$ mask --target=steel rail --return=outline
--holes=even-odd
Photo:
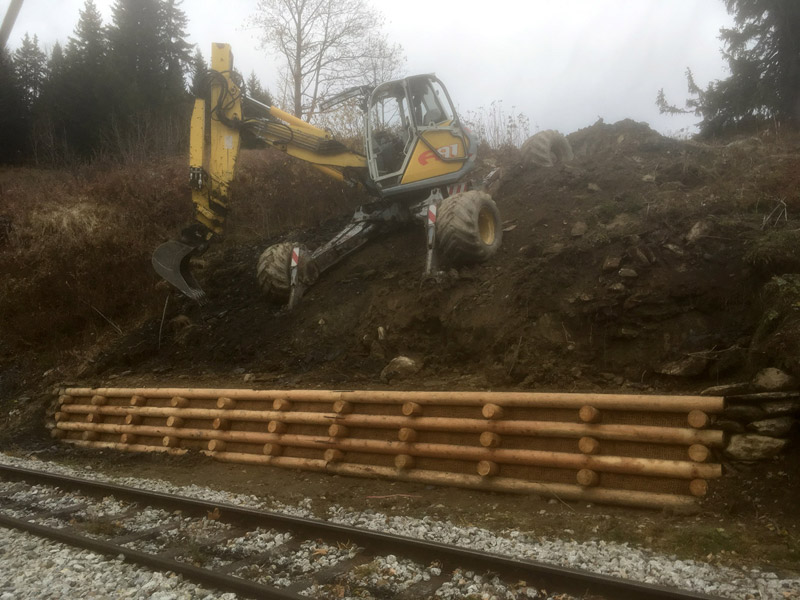
[[[524,580],[535,586],[581,596],[590,594],[615,599],[668,600],[714,600],[710,595],[592,573],[587,571],[481,552],[476,550],[402,536],[357,528],[311,519],[145,490],[114,484],[4,465],[0,465],[0,476],[15,480],[35,481],[71,489],[128,499],[136,502],[204,515],[210,512],[220,512],[218,521],[294,531],[309,537],[353,542],[377,554],[391,553],[422,561],[442,563],[442,569],[455,568],[492,572],[516,580]],[[171,566],[165,568],[178,572],[179,568],[199,568],[169,560]],[[259,597],[280,598],[294,598],[299,596],[263,596]],[[111,554],[121,553],[116,548]],[[138,560],[132,555],[131,560]]]

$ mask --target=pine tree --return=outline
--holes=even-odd
[[[670,105],[661,89],[655,102],[663,114],[693,113],[703,118],[699,125],[701,133],[707,135],[734,130],[769,120],[778,123],[800,126],[800,3],[796,0],[724,0],[728,10],[734,17],[734,28],[722,28],[720,38],[724,43],[723,54],[731,73],[730,77],[710,83],[704,90],[695,81],[691,70],[687,68],[687,80],[690,97],[684,109]]]
[[[38,39],[36,35],[32,38],[26,33],[23,39],[22,44],[15,52],[13,57],[14,67],[18,85],[23,95],[23,101],[28,112],[32,110],[35,102],[40,96],[47,72],[47,58],[44,52],[39,48]]]
[[[68,146],[80,156],[87,157],[97,151],[99,142],[110,119],[111,109],[109,101],[113,87],[109,77],[107,33],[100,14],[93,0],[86,0],[83,8],[80,12],[78,22],[67,45],[62,73],[59,77],[58,102],[61,107],[61,117],[54,120],[54,126],[62,132]]]
[[[205,79],[207,72],[207,66],[204,58],[199,48],[196,48],[191,63],[191,81],[190,90],[193,95],[197,97],[203,96],[204,91],[203,91]]]
[[[255,73],[255,71],[252,71],[246,82],[245,91],[246,89],[247,96],[269,106],[273,105],[273,100],[268,90],[263,87],[259,79]]]
[[[10,57],[4,49],[0,47],[0,105],[3,109],[0,114],[0,160],[4,163],[20,161],[27,134],[24,121],[18,117],[24,110],[24,94],[18,85],[13,63]]]
[[[166,72],[168,101],[179,101],[185,99],[186,82],[185,77],[191,67],[192,58],[191,51],[192,46],[186,40],[186,29],[188,25],[188,19],[185,13],[180,7],[182,0],[164,0],[162,4],[162,24],[161,29],[163,62]]]

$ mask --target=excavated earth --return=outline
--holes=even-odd
[[[79,331],[61,337],[62,326],[27,347],[9,334],[0,349],[5,420],[4,447],[58,455],[62,460],[135,475],[145,469],[181,483],[203,478],[236,491],[275,495],[288,502],[312,495],[321,515],[327,503],[415,514],[433,514],[461,522],[536,531],[537,535],[596,536],[639,543],[689,557],[797,570],[800,559],[800,517],[794,509],[800,493],[800,463],[796,446],[772,462],[749,465],[725,463],[725,473],[694,517],[558,503],[493,494],[214,464],[200,457],[180,460],[56,450],[44,436],[44,421],[56,385],[170,385],[203,387],[430,389],[698,393],[708,386],[749,380],[762,367],[776,367],[800,377],[800,226],[800,138],[767,134],[708,143],[667,139],[643,124],[626,121],[611,125],[599,123],[568,136],[576,159],[548,168],[528,164],[517,149],[479,153],[480,175],[499,165],[503,176],[490,188],[503,217],[504,239],[499,253],[483,265],[447,270],[438,281],[422,281],[424,231],[417,225],[385,235],[323,274],[291,313],[263,298],[254,276],[257,257],[269,244],[291,239],[316,248],[348,221],[347,213],[364,200],[267,150],[246,151],[235,187],[229,238],[194,263],[194,271],[210,298],[203,307],[168,292],[150,275],[130,290],[110,272],[103,285],[120,287],[119,296],[140,298],[148,313],[114,312],[114,301],[105,304],[89,338]],[[413,358],[421,368],[405,378],[380,378],[385,365],[398,354]],[[188,203],[178,165],[161,166],[166,188],[179,190],[175,202]],[[73,352],[47,353],[55,345]]]

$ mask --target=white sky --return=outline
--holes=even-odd
[[[728,76],[720,54],[719,29],[732,23],[720,0],[370,0],[386,17],[385,31],[391,43],[401,43],[407,56],[407,73],[435,72],[446,84],[461,113],[501,100],[506,113],[523,113],[530,119],[533,129],[558,129],[566,133],[592,124],[601,116],[607,123],[626,118],[647,122],[662,133],[673,133],[696,122],[698,118],[660,116],[654,103],[658,89],[663,88],[672,103],[682,104],[686,96],[685,68],[691,67],[699,84]],[[189,18],[189,41],[198,45],[207,59],[212,41],[232,44],[237,68],[247,76],[253,69],[269,90],[277,90],[277,69],[280,59],[259,47],[258,32],[248,28],[245,21],[255,8],[256,0],[226,0],[222,2],[184,0],[183,7]],[[17,48],[24,33],[36,34],[47,49],[57,40],[63,43],[72,33],[84,0],[25,0],[8,45],[11,50]],[[110,20],[112,0],[95,0],[107,24]],[[0,0],[0,13],[4,14],[9,0]]]

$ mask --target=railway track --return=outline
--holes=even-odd
[[[501,581],[521,597],[539,597],[540,590],[582,598],[666,600],[711,598],[704,595],[426,541],[319,521],[10,466],[0,465],[0,526],[22,530],[69,545],[116,557],[157,570],[175,572],[198,584],[250,598],[280,599],[356,597],[404,600],[434,598],[439,588],[453,588],[453,581]]]

